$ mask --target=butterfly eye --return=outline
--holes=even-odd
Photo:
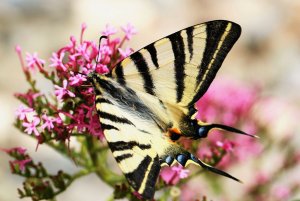
[[[194,127],[194,128],[198,126],[197,120],[192,120],[191,122],[190,120],[190,125]]]
[[[207,126],[199,125],[197,120],[192,120],[190,124],[191,124],[191,125],[194,129],[195,133],[195,137],[194,135],[193,139],[206,138],[210,129],[211,129],[211,127],[206,125]]]
[[[198,126],[197,131],[197,137],[200,138],[206,138],[208,134],[209,130],[210,129],[206,126]]]

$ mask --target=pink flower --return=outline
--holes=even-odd
[[[88,75],[90,73],[95,71],[96,65],[95,63],[87,63],[89,64],[85,64],[87,65],[83,67],[82,68],[81,72],[84,74]]]
[[[43,114],[42,118],[44,123],[42,123],[44,124],[40,127],[44,130],[46,127],[48,130],[49,131],[54,128],[54,127],[53,123],[56,122],[56,119],[48,117],[46,114]]]
[[[178,183],[180,179],[182,179],[188,177],[189,170],[185,169],[180,165],[176,166],[170,167],[166,167],[161,170],[160,175],[164,181],[168,184],[174,185]]]
[[[110,42],[105,45],[109,46],[112,50],[115,49],[116,46],[119,45],[120,41],[121,43],[121,39],[119,38],[113,38],[115,39],[111,39],[108,41],[106,42]]]
[[[80,42],[81,44],[83,40],[83,36],[84,32],[85,31],[87,27],[86,23],[82,23],[81,28]]]
[[[77,86],[81,84],[83,84],[81,83],[87,80],[85,75],[79,74],[75,74],[77,75],[74,75],[70,77],[69,76],[70,85],[73,86]]]
[[[217,141],[216,144],[217,146],[225,150],[226,151],[232,151],[234,148],[234,143],[230,141],[226,140],[225,142]]]
[[[236,145],[234,154],[236,158],[240,161],[244,161],[245,160],[250,156],[256,156],[260,154],[263,150],[263,146],[259,140],[243,136],[237,136],[235,140],[235,143]]]
[[[97,73],[101,74],[105,74],[109,72],[109,70],[107,66],[108,65],[98,64],[95,70]]]
[[[76,48],[77,53],[83,57],[86,61],[90,61],[90,55],[88,51],[88,45],[85,41],[84,43],[80,45],[77,47]]]
[[[105,31],[100,32],[103,34],[101,35],[107,36],[114,35],[117,31],[118,30],[114,27],[108,24],[107,24],[104,30]]]
[[[103,131],[101,128],[101,124],[99,123],[99,119],[98,115],[95,115],[90,119],[90,123],[88,125],[88,129],[90,133],[90,134],[101,139],[102,140],[104,136]]]
[[[121,58],[119,59],[123,59],[127,57],[133,52],[132,48],[127,48],[124,50],[123,50],[120,48],[118,48],[119,54],[120,52]]]
[[[67,87],[68,83],[67,80],[64,80],[63,83],[63,87],[57,86],[59,85],[54,85],[55,89],[56,89],[55,92],[56,97],[57,95],[58,100],[62,100],[65,95],[67,95],[71,97],[75,97],[75,94],[68,90]]]
[[[28,108],[23,105],[20,105],[15,112],[15,114],[17,117],[18,118],[21,120],[24,120],[26,116],[26,114],[33,112],[35,111],[31,108]]]
[[[62,60],[63,60],[65,54],[66,53],[62,52],[59,54],[55,52],[56,53],[52,53],[52,57],[50,58],[51,64],[48,66],[53,67],[54,67],[58,70],[62,71],[66,71],[67,69],[67,68],[64,64]]]
[[[108,56],[112,54],[113,53],[111,48],[109,47],[111,46],[103,45],[100,47],[99,53],[104,57],[104,56]]]
[[[27,134],[31,135],[33,133],[37,136],[41,135],[40,134],[37,129],[36,126],[38,126],[40,122],[40,119],[37,117],[33,117],[32,121],[28,122],[23,122],[22,124],[25,128],[26,126],[25,132],[27,132]]]
[[[174,171],[178,174],[179,178],[183,179],[184,178],[188,177],[189,170],[185,169],[180,165],[178,166],[173,166],[172,169]]]
[[[136,34],[137,32],[136,28],[130,23],[128,23],[127,26],[122,26],[121,28],[125,33],[125,38],[128,40],[130,40],[132,36]]]
[[[198,156],[203,159],[210,159],[213,155],[211,148],[206,144],[202,144],[204,145],[198,146],[197,152],[197,156]]]
[[[255,185],[263,185],[268,182],[271,178],[269,174],[263,172],[259,172],[255,177]]]
[[[30,89],[28,92],[23,94],[24,93],[15,93],[14,95],[19,98],[25,99],[26,100],[28,105],[30,106],[28,107],[34,107],[35,99],[40,96],[42,96],[42,93],[35,93]]]
[[[36,70],[34,69],[35,65],[44,65],[45,63],[45,61],[39,58],[38,59],[38,55],[37,52],[35,52],[32,54],[26,53],[26,58],[27,64],[30,70],[31,69],[32,71]]]
[[[259,111],[255,114],[255,120],[256,120],[266,127],[267,131],[274,137],[278,140],[287,135],[291,135],[295,132],[295,128],[298,128],[299,123],[298,119],[300,118],[299,109],[292,104],[288,101],[283,99],[277,98],[278,99],[268,97],[261,100],[257,102],[255,110]]]
[[[17,152],[19,154],[24,155],[27,150],[26,148],[22,147],[15,147],[13,148],[8,149],[2,148],[0,148],[0,150],[6,152],[8,154],[12,153],[13,152]]]
[[[18,45],[16,45],[15,50],[17,54],[20,61],[21,65],[22,68],[24,73],[27,74],[28,77],[28,70],[25,66],[24,61],[22,55],[22,50],[20,46]]]
[[[198,108],[197,118],[206,122],[217,122],[222,123],[228,125],[235,125],[241,116],[246,116],[252,106],[253,106],[257,96],[257,90],[253,87],[251,88],[243,86],[239,83],[236,83],[230,80],[223,79],[222,81],[218,80],[215,82],[213,82],[209,89],[204,95],[196,104],[197,110]]]
[[[15,48],[15,50],[19,55],[22,51],[21,46],[20,45],[16,45]]]
[[[17,160],[11,161],[11,164],[14,165],[18,165],[19,169],[22,171],[24,171],[27,164],[28,163],[32,161],[32,159],[25,159],[23,160]]]
[[[273,193],[272,194],[279,200],[288,200],[290,196],[291,192],[291,191],[288,187],[284,186],[277,186],[273,189]]]
[[[60,124],[64,123],[63,122],[62,117],[60,117],[61,112],[60,114],[59,112],[59,114],[55,119],[55,123]]]
[[[84,32],[86,30],[87,26],[87,24],[86,23],[82,23],[81,26],[81,31]]]

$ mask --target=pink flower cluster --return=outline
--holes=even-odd
[[[0,151],[3,151],[12,156],[16,158],[16,160],[10,161],[10,165],[12,172],[14,172],[19,169],[20,171],[24,171],[27,164],[31,162],[32,160],[29,156],[25,154],[27,150],[26,148],[22,147],[16,147],[8,149],[0,148]]]
[[[37,114],[33,108],[30,108],[23,105],[20,105],[15,112],[15,114],[18,120],[22,121],[22,126],[26,129],[23,131],[30,135],[33,133],[38,137],[40,136],[40,132],[46,129],[51,132],[54,127],[54,124],[58,124],[62,122],[60,118],[61,117],[56,117],[56,118],[48,116],[44,113],[40,119]]]
[[[248,87],[244,86],[240,83],[224,79],[222,80],[215,80],[206,93],[196,104],[198,111],[196,118],[207,123],[219,123],[238,128],[248,133],[253,134],[257,131],[251,112],[258,98],[258,87]],[[237,162],[245,159],[251,155],[256,155],[260,153],[262,149],[261,144],[255,139],[241,135],[239,135],[232,133],[226,133],[223,131],[213,131],[210,135],[207,140],[203,140],[203,143],[199,144],[198,149],[198,156],[199,156],[208,162],[215,156],[225,153],[218,166],[226,167]],[[242,119],[246,118],[246,120]]]
[[[176,165],[178,166],[167,167],[163,168],[160,173],[161,178],[166,182],[166,184],[174,185],[178,183],[180,180],[188,177],[189,171],[188,169],[184,169],[181,165]]]
[[[217,122],[225,124],[231,126],[236,125],[242,119],[240,118],[245,118],[245,114],[247,114],[257,99],[257,87],[247,87],[242,85],[236,81],[233,81],[229,79],[225,79],[219,80],[216,79],[211,85],[208,91],[204,95],[196,104],[198,111],[197,118],[203,121],[208,122]],[[253,130],[247,130],[247,132],[253,132]]]
[[[117,29],[113,26],[107,25],[102,34],[108,37],[104,40],[102,40],[98,47],[98,42],[84,40],[83,36],[87,27],[84,23],[81,28],[80,40],[78,42],[74,36],[70,36],[70,43],[53,53],[51,58],[49,68],[43,68],[46,62],[38,57],[37,53],[30,54],[26,52],[26,62],[23,61],[21,48],[17,45],[16,51],[20,59],[22,67],[28,81],[32,86],[27,93],[18,93],[14,95],[23,102],[27,106],[21,105],[16,111],[17,120],[26,133],[30,135],[33,134],[39,139],[40,144],[46,139],[51,139],[66,140],[73,134],[90,134],[102,138],[103,134],[99,122],[94,106],[94,98],[92,86],[87,86],[87,75],[91,72],[97,72],[103,74],[107,73],[122,59],[132,53],[132,49],[128,48],[123,50],[122,46],[125,41],[130,39],[136,33],[136,29],[130,24],[121,28],[125,33],[123,39],[117,37],[113,39],[113,35],[117,33]],[[38,71],[46,78],[52,82],[54,87],[53,100],[40,92],[35,86],[35,82],[31,77],[31,73]]]

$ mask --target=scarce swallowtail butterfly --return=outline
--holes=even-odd
[[[208,124],[195,119],[196,110],[195,103],[202,97],[209,87],[227,54],[241,34],[241,28],[238,24],[228,21],[218,20],[195,25],[179,31],[148,45],[132,54],[116,65],[110,73],[103,75],[92,73],[88,76],[96,95],[96,108],[104,134],[113,155],[131,187],[145,199],[153,199],[155,191],[155,184],[162,166],[171,166],[178,163],[185,167],[191,163],[195,164],[203,168],[238,181],[240,181],[229,174],[211,166],[205,163],[179,145],[176,141],[182,138],[198,139],[206,137],[212,129],[219,129],[246,135],[253,136],[234,128],[219,124]]]

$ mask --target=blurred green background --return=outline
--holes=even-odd
[[[293,143],[300,143],[299,136],[299,114],[300,92],[300,0],[294,0],[238,0],[224,1],[212,0],[208,1],[200,0],[130,0],[126,1],[120,0],[87,0],[83,1],[59,0],[47,0],[43,1],[33,0],[0,0],[0,7],[0,147],[26,146],[33,157],[44,162],[51,171],[56,172],[59,168],[68,171],[75,171],[76,167],[72,162],[67,161],[47,147],[40,146],[38,152],[35,152],[36,142],[28,136],[22,135],[13,127],[14,117],[14,111],[20,103],[12,96],[16,92],[24,92],[27,88],[17,56],[14,51],[15,45],[19,44],[24,52],[38,52],[42,59],[49,58],[52,52],[68,43],[71,34],[79,38],[81,24],[85,22],[88,26],[85,38],[96,41],[107,23],[118,27],[130,22],[138,29],[138,33],[127,45],[136,50],[160,38],[185,27],[210,20],[221,19],[231,20],[241,25],[243,30],[241,37],[227,57],[221,69],[218,77],[226,76],[250,84],[255,83],[262,87],[263,94],[279,98],[294,106],[292,114],[285,114],[285,109],[278,118],[284,119],[283,125],[278,129],[274,124],[274,137],[283,138],[282,134],[280,129],[291,129]],[[79,201],[84,200],[95,201],[104,200],[111,194],[112,190],[95,177],[90,175],[74,183],[66,192],[59,196],[57,200],[66,200]],[[22,179],[10,174],[8,163],[9,159],[4,153],[0,153],[0,201],[10,201],[19,200],[16,189],[21,186]],[[49,83],[40,80],[39,86],[51,90]],[[244,185],[230,183],[235,192]],[[294,171],[289,177],[300,178],[300,171]],[[275,164],[274,157],[269,157],[270,168]],[[246,175],[242,180],[247,183]]]

